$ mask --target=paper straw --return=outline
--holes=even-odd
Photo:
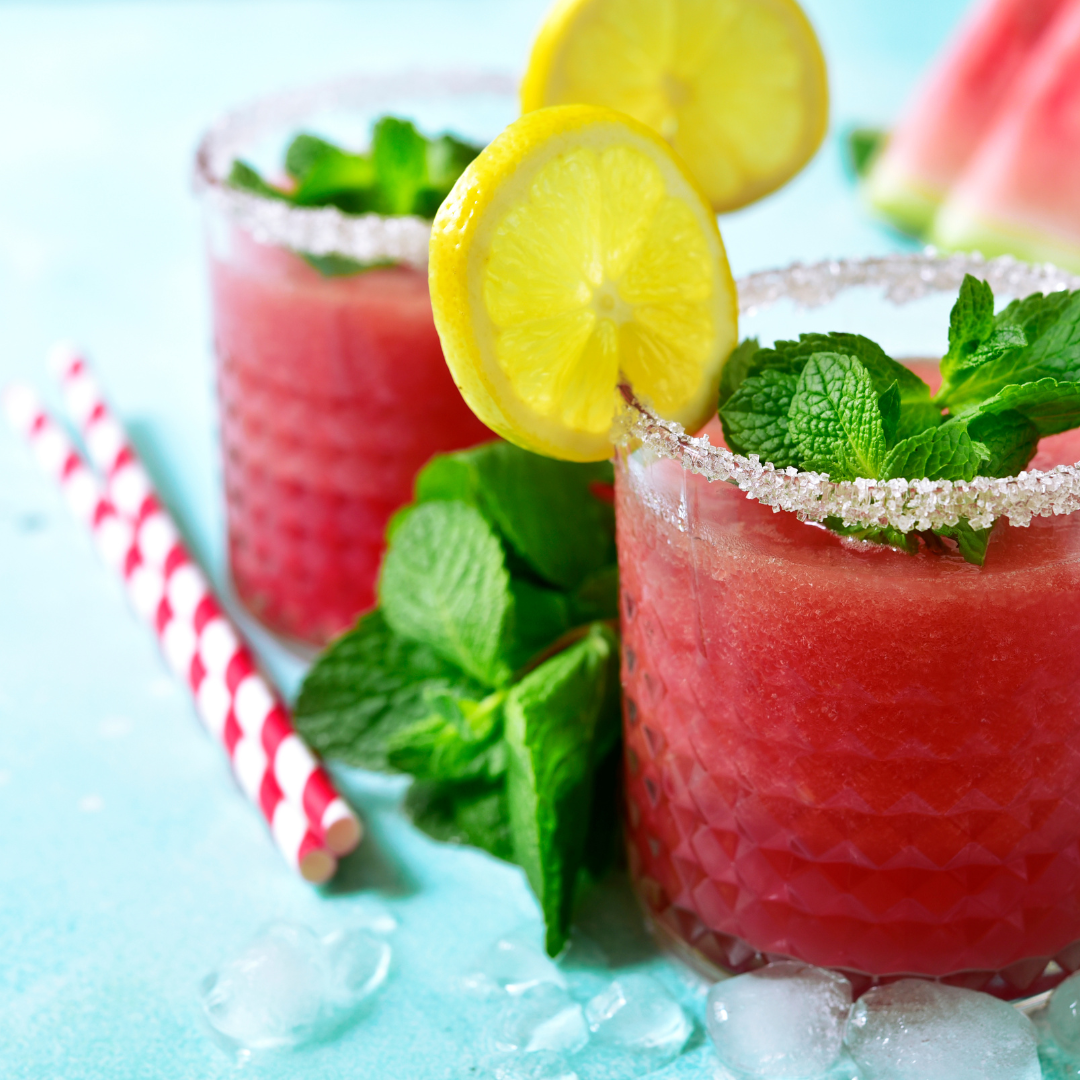
[[[167,660],[174,669],[183,651],[183,632],[170,630],[174,619],[156,620],[162,604],[160,600],[152,614],[147,600],[154,590],[153,579],[140,569],[147,565],[138,529],[119,512],[61,427],[53,420],[30,387],[17,385],[6,388],[2,396],[2,406],[13,427],[26,438],[42,470],[58,482],[66,501],[78,520],[89,528],[103,560],[122,576],[136,609],[153,623]],[[274,800],[272,790],[263,797],[262,786],[274,787],[273,773],[268,784],[264,773],[258,783],[260,791],[254,791],[260,746],[240,734],[228,754],[241,787],[263,812],[274,840],[286,859],[305,879],[319,884],[332,877],[337,862],[310,828],[306,816],[289,800],[279,797]],[[146,539],[155,540],[153,529]]]
[[[155,617],[170,626],[171,643],[181,675],[188,681],[207,724],[222,739],[230,712],[242,735],[261,747],[276,784],[263,785],[268,802],[276,791],[302,808],[316,834],[335,855],[345,855],[358,845],[362,830],[356,815],[336,791],[329,776],[294,729],[286,706],[259,671],[239,632],[217,602],[209,583],[191,558],[120,423],[115,419],[85,359],[69,345],[58,345],[49,359],[94,465],[105,478],[106,491],[122,517],[135,525],[146,569],[139,572],[161,582],[165,604]]]

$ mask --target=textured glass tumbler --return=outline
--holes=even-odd
[[[1011,998],[1040,993],[1080,965],[1080,513],[1080,471],[1063,467],[1038,480],[976,482],[963,491],[913,485],[902,496],[932,515],[951,499],[997,498],[1011,517],[997,523],[982,570],[954,554],[908,554],[849,540],[747,496],[748,490],[804,508],[822,496],[859,500],[859,491],[791,475],[778,477],[721,449],[714,421],[711,447],[641,413],[617,464],[616,497],[622,612],[628,844],[635,887],[661,937],[703,971],[742,971],[782,956],[844,971],[860,989],[904,974],[935,978]],[[1078,283],[1064,274],[1005,261],[911,256],[804,267],[756,276],[739,283],[744,335],[760,333],[763,343],[804,330],[851,330],[872,336],[896,357],[941,356],[951,300],[966,270],[990,279],[999,298]],[[1031,469],[1048,469],[1080,459],[1080,438],[1073,432],[1043,440]],[[1029,513],[1052,506],[1060,512],[1015,528]]]
[[[199,151],[195,176],[204,201],[216,355],[230,566],[238,596],[269,628],[292,638],[319,645],[350,625],[359,613],[373,606],[385,527],[392,513],[411,498],[414,475],[434,453],[462,448],[493,437],[462,401],[444,361],[431,313],[426,268],[429,222],[415,217],[348,216],[333,208],[301,208],[233,190],[223,182],[235,157],[259,162],[265,175],[277,175],[288,138],[304,129],[354,145],[364,145],[372,120],[387,112],[411,118],[432,134],[448,128],[482,143],[512,107],[511,82],[497,76],[409,76],[381,79],[355,79],[263,102],[226,118],[209,133]],[[376,268],[326,277],[303,256],[341,256]]]

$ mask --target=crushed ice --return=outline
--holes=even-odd
[[[304,926],[286,923],[273,924],[239,955],[223,964],[203,980],[200,997],[203,1012],[219,1042],[245,1056],[254,1051],[289,1049],[337,1035],[357,1019],[361,1006],[381,987],[390,969],[391,947],[375,933],[392,930],[392,922],[379,921],[365,929],[338,930],[320,937]]]
[[[681,1053],[695,1027],[677,1000],[659,980],[642,971],[604,972],[604,958],[595,945],[578,937],[557,964],[548,958],[540,946],[519,935],[501,939],[483,954],[464,982],[466,989],[483,994],[496,1006],[485,1033],[486,1069],[499,1080],[632,1080],[666,1067]]]
[[[844,1039],[863,1080],[1042,1080],[1035,1030],[1030,1020],[1011,1005],[984,993],[915,979],[907,979],[869,990],[852,1008]]]
[[[845,1024],[852,1001],[851,986],[845,978],[834,973],[795,962],[780,962],[715,984],[707,998],[706,1025],[721,1062],[734,1076],[789,1080],[823,1075],[835,1064],[842,1051]]]

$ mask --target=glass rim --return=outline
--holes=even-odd
[[[403,263],[422,270],[427,268],[431,221],[417,216],[350,215],[334,207],[295,207],[284,202],[229,187],[226,182],[228,171],[244,145],[264,134],[301,121],[320,108],[341,107],[367,108],[405,96],[487,94],[517,96],[517,78],[503,71],[455,69],[435,70],[415,69],[383,74],[353,75],[263,97],[222,114],[204,133],[195,152],[192,182],[196,195],[211,207],[259,241],[318,256],[338,254],[365,263],[385,261]]]
[[[1046,471],[1030,470],[1005,478],[977,477],[969,482],[919,479],[831,481],[824,473],[777,468],[754,455],[744,456],[712,444],[707,436],[691,437],[679,424],[661,419],[643,404],[631,398],[620,421],[619,444],[636,450],[639,446],[656,457],[673,460],[687,471],[736,485],[748,496],[778,511],[794,512],[802,521],[822,522],[827,517],[841,518],[846,526],[891,526],[903,532],[953,526],[963,517],[976,529],[985,528],[1004,515],[1013,526],[1027,526],[1033,517],[1072,513],[1080,508],[1080,464],[1060,465]],[[1022,297],[1031,293],[1080,288],[1080,277],[1050,264],[1033,265],[1005,256],[988,260],[977,253],[940,255],[931,247],[921,253],[829,260],[754,273],[737,281],[740,314],[751,315],[787,297],[805,308],[820,307],[848,288],[879,285],[888,299],[900,305],[934,292],[957,291],[966,273],[987,281],[998,296]]]

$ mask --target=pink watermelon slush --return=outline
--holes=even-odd
[[[1011,997],[1047,986],[1046,966],[1054,957],[1065,972],[1080,967],[1080,522],[1075,517],[1035,518],[1028,529],[998,523],[983,570],[955,557],[852,548],[830,533],[749,500],[735,487],[687,473],[669,459],[644,465],[623,458],[617,468],[617,519],[622,598],[628,843],[636,886],[659,929],[677,948],[728,970],[745,970],[773,954],[847,971],[863,986],[875,977],[903,974],[934,976]],[[1080,432],[1044,440],[1033,468],[1080,460]]]
[[[231,570],[239,597],[270,629],[318,645],[341,631],[375,603],[375,584],[388,517],[411,498],[415,473],[435,452],[462,448],[493,437],[462,401],[444,362],[431,311],[425,272],[401,265],[344,277],[325,278],[290,251],[258,244],[234,228],[228,257],[210,256]]]

